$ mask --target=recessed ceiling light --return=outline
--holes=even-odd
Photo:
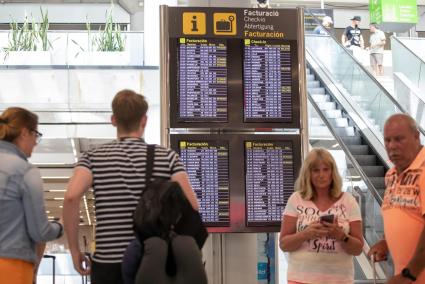
[[[144,5],[143,1],[139,1],[138,5],[140,6],[138,7],[143,7]]]

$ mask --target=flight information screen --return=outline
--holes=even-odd
[[[294,179],[294,154],[292,142],[287,141],[245,141],[245,168],[246,218],[247,226],[278,225],[281,220],[283,210],[289,197],[293,193]]]
[[[184,122],[216,122],[226,122],[228,118],[227,103],[227,49],[226,40],[214,39],[179,38],[178,51],[178,120]]]
[[[291,47],[289,43],[285,43],[277,40],[262,40],[244,39],[243,75],[244,81],[244,122],[291,122],[293,118],[292,99],[292,82],[291,59]]]
[[[230,222],[229,210],[230,206],[229,179],[229,148],[227,142],[223,141],[181,141],[178,142],[181,159],[185,166],[190,179],[191,184],[195,192],[200,203],[200,212],[203,222],[208,226],[228,226]]]

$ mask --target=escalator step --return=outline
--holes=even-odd
[[[377,190],[378,188],[380,192],[383,188],[385,188],[385,178],[383,177],[369,177],[370,180]]]
[[[335,109],[333,110],[325,110],[323,111],[324,113],[327,118],[341,118],[342,116],[342,111],[339,109]]]
[[[362,144],[362,140],[360,136],[347,136],[345,137],[341,137],[345,143],[345,144],[350,145],[360,145]]]
[[[374,155],[354,155],[354,156],[358,163],[362,166],[371,166],[376,165],[376,156]]]
[[[337,103],[328,101],[326,102],[319,102],[317,103],[319,108],[319,109],[324,110],[335,110],[336,108],[336,104]]]
[[[315,80],[315,76],[312,74],[307,74],[306,78],[308,82],[309,81],[314,81]]]
[[[348,147],[350,151],[353,155],[365,155],[369,154],[369,146],[367,145],[348,145]]]
[[[340,118],[337,118],[329,119],[329,122],[335,127],[345,127],[349,126],[348,118],[344,117]]]
[[[365,173],[367,176],[372,177],[384,177],[385,173],[385,170],[383,166],[363,166],[362,169]]]
[[[320,83],[319,81],[309,80],[311,81],[307,81],[307,86],[309,89],[312,88],[318,88],[320,87]]]
[[[328,102],[330,101],[330,97],[329,95],[321,94],[313,94],[311,95],[313,99],[316,103],[323,102]]]
[[[317,88],[308,88],[308,90],[310,93],[311,94],[325,94],[325,88],[319,87]]]
[[[348,127],[335,127],[334,129],[336,133],[340,136],[347,136],[352,137],[350,136],[355,136],[355,134],[354,127],[350,126],[346,126]]]

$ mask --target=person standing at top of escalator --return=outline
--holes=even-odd
[[[346,27],[343,34],[342,33],[341,41],[344,46],[350,49],[359,48],[364,49],[364,42],[361,30],[358,26],[359,25],[361,21],[361,17],[359,16],[355,16],[349,20],[351,20],[351,25]]]

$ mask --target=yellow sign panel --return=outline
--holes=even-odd
[[[236,14],[234,13],[214,13],[213,17],[214,21],[214,34],[217,35],[236,35],[237,30],[236,19]]]
[[[206,33],[206,14],[201,12],[184,12],[183,15],[183,34],[188,35],[205,35]]]

